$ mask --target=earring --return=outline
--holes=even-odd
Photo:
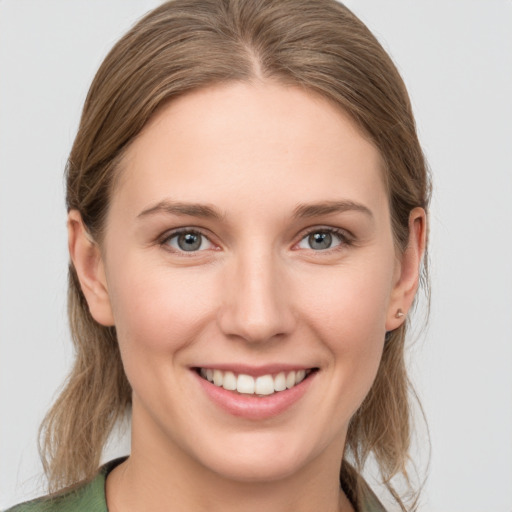
[[[405,315],[402,310],[403,309],[398,309],[395,315],[395,318],[401,318],[405,316]]]

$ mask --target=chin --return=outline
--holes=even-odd
[[[243,483],[268,483],[283,480],[297,473],[305,465],[305,461],[298,460],[291,457],[287,458],[276,456],[261,457],[245,458],[237,458],[237,460],[222,461],[222,463],[217,462],[211,469],[218,475],[227,480]]]
[[[290,477],[300,472],[305,468],[311,465],[312,461],[320,456],[325,450],[325,446],[310,446],[306,439],[293,439],[293,436],[271,434],[267,432],[266,435],[260,433],[256,435],[257,439],[250,439],[240,440],[236,443],[231,443],[229,447],[224,446],[217,450],[208,450],[201,453],[201,462],[203,466],[209,469],[214,473],[228,480],[239,482],[254,483],[276,482]],[[342,452],[340,449],[339,459],[341,462]]]

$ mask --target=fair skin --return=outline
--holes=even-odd
[[[419,207],[411,212],[409,248],[402,254],[394,246],[380,154],[345,114],[320,97],[299,89],[268,83],[219,85],[190,93],[168,104],[157,113],[127,150],[109,210],[101,247],[87,237],[78,212],[69,212],[70,252],[93,317],[102,325],[115,325],[125,370],[133,389],[131,457],[112,472],[107,479],[107,500],[110,511],[152,510],[157,511],[352,511],[352,507],[339,487],[339,471],[349,421],[370,389],[379,365],[386,331],[397,328],[404,320],[395,313],[408,310],[414,298],[425,237],[425,214]],[[219,382],[248,374],[249,388],[257,377],[278,387],[292,373],[290,389],[251,394],[249,389],[225,390]],[[206,370],[216,370],[216,383],[206,380]]]

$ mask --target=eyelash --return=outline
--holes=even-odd
[[[201,237],[206,240],[211,244],[214,245],[210,238],[200,230],[193,228],[180,228],[164,235],[159,242],[160,246],[169,251],[175,254],[179,254],[181,256],[185,256],[187,257],[192,256],[196,253],[204,251],[190,251],[182,250],[170,247],[169,243],[172,239],[177,238],[181,235],[185,234],[196,235]]]
[[[353,245],[353,237],[346,231],[338,228],[330,227],[316,227],[301,233],[299,241],[294,244],[294,248],[310,236],[314,234],[326,234],[333,235],[340,240],[340,244],[321,250],[315,250],[311,247],[308,249],[316,253],[329,253]],[[180,228],[164,235],[159,241],[159,245],[169,251],[182,256],[192,256],[205,250],[201,250],[187,251],[182,249],[170,248],[169,241],[183,234],[197,235],[207,240],[210,244],[215,245],[205,233],[198,229],[194,228]]]
[[[316,250],[308,248],[315,253],[331,253],[332,251],[341,250],[349,246],[353,245],[353,237],[346,231],[338,228],[330,227],[316,227],[305,231],[307,232],[302,233],[299,242],[294,245],[296,246],[309,237],[314,234],[327,234],[336,236],[341,242],[337,245],[321,250]]]

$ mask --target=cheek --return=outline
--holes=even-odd
[[[359,406],[371,387],[380,364],[385,336],[385,327],[392,284],[392,271],[379,270],[369,265],[364,273],[346,268],[330,275],[328,289],[319,290],[313,286],[308,286],[309,290],[315,290],[315,293],[304,293],[304,316],[309,328],[327,349],[331,363],[331,384],[335,391],[332,395],[345,397],[340,402],[340,413],[345,421],[347,411],[345,407],[349,408],[348,415],[351,416]],[[303,280],[302,284],[307,285]]]
[[[330,271],[323,280],[314,275],[310,281],[302,279],[300,283],[300,290],[296,294],[301,296],[304,304],[303,311],[317,329],[324,332],[348,347],[353,346],[362,348],[377,336],[379,340],[384,337],[388,310],[392,287],[393,271],[378,271],[378,266],[367,265],[363,271],[358,268],[341,268],[335,271]],[[328,285],[324,287],[318,286],[318,282],[324,282]]]
[[[193,275],[185,269],[177,272],[158,266],[151,268],[146,262],[124,261],[112,274],[109,289],[118,337],[122,349],[156,352],[176,351],[192,342],[211,315],[211,305],[215,303],[213,296],[213,287],[211,281],[204,276]]]

